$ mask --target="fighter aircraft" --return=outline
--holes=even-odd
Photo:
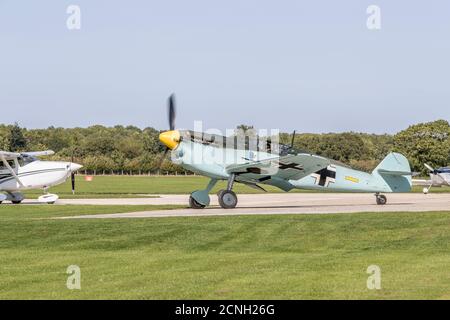
[[[423,189],[423,194],[428,194],[433,186],[435,187],[450,186],[450,167],[441,168],[439,169],[435,169],[431,166],[425,163],[425,167],[430,171],[430,176],[431,180],[422,182],[425,184],[430,186]]]
[[[65,182],[68,177],[71,177],[72,185],[72,191],[75,192],[75,174],[82,166],[73,162],[49,161],[42,161],[37,157],[52,155],[54,151],[48,150],[49,151],[17,153],[0,151],[0,204],[4,201],[10,201],[14,204],[19,204],[23,201],[24,197],[21,191],[32,189],[43,189],[45,194],[38,198],[39,202],[52,204],[59,199],[57,195],[47,193],[48,188]]]
[[[169,130],[161,133],[159,139],[166,147],[166,153],[170,151],[172,161],[190,171],[211,178],[205,189],[195,191],[190,195],[189,204],[191,208],[199,209],[204,208],[210,204],[209,193],[219,180],[224,180],[228,182],[226,188],[218,193],[218,198],[220,206],[225,209],[235,208],[238,202],[237,196],[232,190],[235,182],[241,183],[264,191],[262,185],[269,185],[277,187],[287,192],[295,188],[342,192],[360,192],[375,193],[377,205],[383,205],[387,204],[387,197],[382,193],[407,192],[411,191],[412,183],[412,175],[409,162],[403,155],[396,153],[389,154],[371,174],[352,169],[344,165],[330,159],[303,151],[295,150],[292,141],[291,145],[280,144],[274,147],[270,139],[266,141],[260,137],[256,137],[256,142],[246,138],[244,144],[237,143],[237,137],[229,137],[186,130],[175,130],[175,102],[173,94],[168,100]]]

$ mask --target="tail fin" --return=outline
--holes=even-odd
[[[392,192],[407,192],[411,191],[412,183],[412,175],[411,168],[409,162],[406,157],[401,154],[397,153],[391,153],[384,159],[372,173],[374,176],[378,175],[385,181],[390,188]]]

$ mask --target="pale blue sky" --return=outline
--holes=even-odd
[[[241,123],[251,124],[261,128],[278,128],[283,131],[316,132],[343,131],[396,132],[414,123],[442,118],[450,120],[450,1],[373,0],[335,1],[196,0],[184,1],[42,0],[38,1],[0,0],[0,105],[3,110],[0,123],[18,122],[27,127],[109,125],[119,124],[167,128],[165,99],[172,92],[176,92],[178,105],[177,127],[192,128],[194,120],[203,120],[206,128],[232,128]],[[69,32],[66,27],[66,9],[69,4],[78,4],[82,11],[82,30]],[[366,29],[366,9],[371,3],[381,6],[382,28],[379,32]]]

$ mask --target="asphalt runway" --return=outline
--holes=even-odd
[[[376,205],[374,195],[369,194],[299,193],[278,193],[276,194],[252,194],[238,195],[239,202],[236,209],[223,209],[218,206],[217,197],[213,194],[211,206],[205,209],[182,209],[140,212],[114,214],[90,215],[71,217],[67,219],[80,218],[84,219],[97,218],[141,218],[164,217],[211,216],[253,215],[290,214],[323,214],[369,212],[415,212],[438,211],[450,211],[450,193],[425,195],[416,193],[404,194],[388,194],[388,204],[384,206]],[[111,199],[81,199],[59,200],[58,204],[122,205],[160,205],[164,204],[171,205],[188,205],[188,195],[161,195],[156,198],[133,198]]]

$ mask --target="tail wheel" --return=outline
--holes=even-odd
[[[195,200],[191,195],[189,199],[189,204],[190,208],[195,209],[202,209],[206,207],[206,206],[201,204]]]
[[[386,205],[387,203],[387,197],[383,195],[378,195],[376,198],[377,205]]]
[[[223,190],[219,192],[218,197],[219,203],[222,208],[227,209],[231,209],[236,207],[238,202],[237,196],[236,195],[233,191],[229,190]]]

